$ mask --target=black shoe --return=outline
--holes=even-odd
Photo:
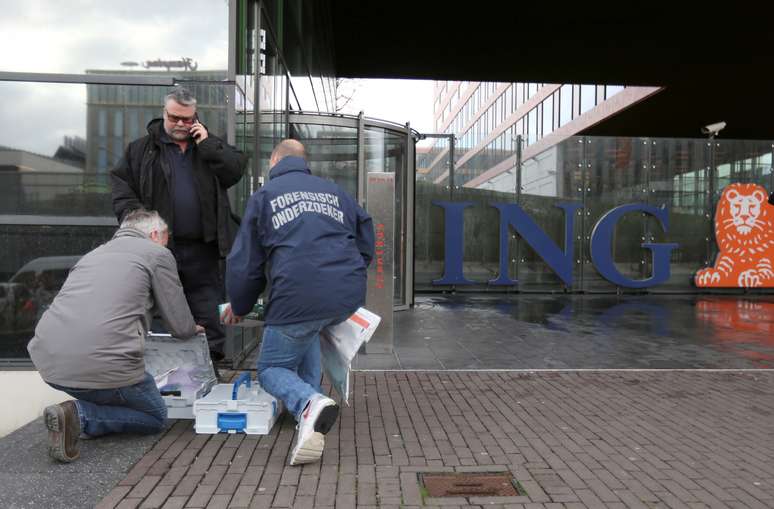
[[[210,355],[211,359],[213,362],[217,362],[222,361],[225,357],[225,355],[221,352],[216,350],[210,349]]]

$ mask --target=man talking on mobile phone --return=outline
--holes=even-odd
[[[113,208],[120,223],[129,211],[142,208],[156,210],[170,228],[169,248],[177,261],[179,276],[190,308],[196,322],[205,326],[213,360],[222,360],[225,333],[219,319],[217,307],[224,297],[221,261],[229,253],[238,228],[238,221],[232,213],[227,191],[242,178],[247,158],[243,153],[212,134],[198,119],[196,99],[188,89],[177,87],[164,97],[162,118],[156,118],[147,125],[147,135],[130,143],[116,167],[110,172]]]

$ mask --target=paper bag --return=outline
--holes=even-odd
[[[337,325],[328,327],[321,332],[320,342],[323,371],[331,382],[332,386],[340,396],[343,403],[349,406],[350,378],[351,365],[352,361],[359,350],[372,336],[380,322],[381,318],[377,315],[361,307],[348,319]]]

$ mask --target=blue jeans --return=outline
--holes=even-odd
[[[166,423],[167,411],[166,406],[157,388],[154,378],[146,372],[143,381],[134,385],[112,389],[88,389],[64,387],[53,384],[49,385],[74,397],[80,419],[81,431],[90,437],[94,437],[112,433],[128,433],[151,434],[162,431]]]
[[[320,384],[321,374],[320,333],[327,326],[337,324],[347,319],[351,314],[339,318],[317,320],[281,325],[267,325],[264,330],[259,359],[257,365],[258,379],[263,389],[283,402],[288,410],[298,420],[307,403],[314,395],[322,392]]]

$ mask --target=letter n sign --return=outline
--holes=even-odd
[[[491,205],[500,211],[500,250],[499,257],[500,265],[498,278],[488,282],[493,285],[514,285],[518,281],[508,278],[508,248],[509,226],[513,228],[551,268],[567,286],[572,286],[573,254],[573,230],[574,212],[583,205],[570,203],[562,203],[555,205],[565,211],[565,229],[564,250],[560,249],[517,204],[508,204],[496,203]]]
[[[573,234],[573,225],[574,211],[583,206],[579,204],[560,204],[556,206],[565,210],[565,235],[564,250],[560,249],[517,204],[494,203],[493,207],[500,211],[500,246],[499,259],[500,273],[496,279],[489,281],[490,285],[514,285],[519,282],[508,277],[508,248],[509,226],[514,228],[522,237],[560,277],[568,287],[572,284]],[[436,285],[459,285],[473,284],[477,282],[466,279],[463,274],[463,210],[473,204],[472,202],[460,202],[432,201],[433,205],[441,206],[445,211],[445,261],[443,278],[432,282]]]

